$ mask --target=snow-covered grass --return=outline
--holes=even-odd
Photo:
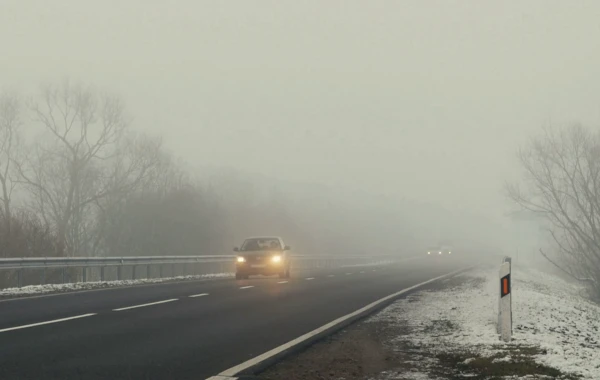
[[[0,290],[0,297],[9,297],[35,295],[51,293],[55,293],[76,291],[97,289],[130,286],[135,285],[168,282],[190,280],[213,279],[234,277],[235,273],[216,273],[213,274],[181,276],[164,278],[159,278],[128,280],[96,282],[85,282],[61,284],[51,284],[26,286],[19,288],[8,288]]]
[[[499,287],[498,272],[496,268],[479,269],[445,281],[443,289],[425,290],[398,301],[378,314],[370,318],[367,323],[383,322],[396,328],[399,333],[386,342],[398,351],[407,352],[410,360],[415,360],[414,377],[419,373],[433,373],[432,368],[446,361],[447,367],[461,367],[461,377],[482,375],[468,374],[468,370],[479,370],[483,368],[491,373],[497,368],[504,371],[501,375],[508,375],[507,363],[512,363],[512,368],[522,377],[509,377],[525,379],[531,369],[540,378],[553,373],[549,378],[557,378],[567,375],[590,379],[600,379],[600,306],[589,301],[581,296],[583,290],[580,286],[531,268],[521,268],[518,263],[513,263],[513,341],[507,344],[500,342],[496,329]],[[403,379],[398,373],[393,377],[382,374],[381,379]]]

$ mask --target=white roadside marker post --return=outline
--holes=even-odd
[[[500,294],[499,309],[498,328],[501,340],[508,342],[511,340],[512,332],[512,317],[511,282],[511,259],[506,256],[501,266],[499,274],[500,282]]]

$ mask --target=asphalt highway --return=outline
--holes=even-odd
[[[0,379],[187,379],[202,380],[256,356],[392,293],[464,267],[465,263],[453,257],[406,260],[395,265],[352,267],[292,273],[292,279],[267,278],[235,279],[158,284],[91,291],[0,301]]]

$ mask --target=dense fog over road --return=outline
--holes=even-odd
[[[303,250],[383,251],[412,250],[439,240],[512,250],[520,237],[505,215],[514,209],[503,192],[503,184],[521,176],[515,151],[543,126],[576,123],[597,126],[600,113],[596,95],[600,89],[599,4],[594,1],[511,1],[492,4],[475,1],[283,1],[159,1],[1,0],[0,5],[0,87],[22,97],[21,132],[30,147],[48,130],[32,120],[28,100],[46,83],[61,87],[67,77],[72,85],[92,85],[94,93],[110,92],[122,99],[131,130],[165,139],[162,148],[198,187],[204,203],[197,210],[201,220],[192,215],[180,217],[191,208],[165,205],[156,215],[177,214],[159,228],[203,230],[186,245],[164,247],[165,251],[189,254],[194,250],[223,251],[249,234],[282,234]],[[116,241],[99,232],[103,239],[83,238],[92,225],[77,224],[75,215],[99,216],[109,208],[103,206],[88,212],[76,207],[40,223],[64,235],[68,246],[87,254],[111,254],[124,247],[100,248],[100,240]],[[26,209],[39,216],[44,212],[27,202],[37,193],[19,183],[13,196],[14,210]],[[72,232],[59,231],[63,218]],[[147,237],[151,226],[135,233]],[[142,243],[136,250],[150,249]],[[182,233],[169,239],[182,240]],[[96,207],[83,201],[81,207]]]

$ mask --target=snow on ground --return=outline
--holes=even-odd
[[[557,369],[566,374],[575,374],[587,379],[600,379],[600,306],[581,297],[582,287],[532,268],[520,268],[518,263],[513,263],[513,341],[507,344],[500,342],[496,331],[499,285],[497,268],[487,268],[471,271],[453,279],[444,280],[449,285],[441,290],[425,290],[398,301],[371,318],[366,322],[385,322],[396,326],[403,331],[386,343],[406,349],[407,340],[411,347],[426,348],[440,354],[474,353],[479,357],[493,358],[492,363],[511,362],[521,360],[510,356],[527,350],[531,355],[531,359],[541,365]],[[431,364],[416,362],[417,369]],[[383,373],[381,379],[399,379],[403,377],[386,377]],[[467,358],[463,364],[476,360]],[[424,379],[425,375],[412,374]]]
[[[129,280],[113,281],[76,283],[36,285],[26,286],[19,288],[8,288],[0,290],[0,297],[7,296],[19,296],[36,295],[50,293],[56,293],[74,291],[119,287],[146,284],[190,280],[212,279],[233,277],[235,273],[217,273],[213,274],[196,275],[146,279]]]

